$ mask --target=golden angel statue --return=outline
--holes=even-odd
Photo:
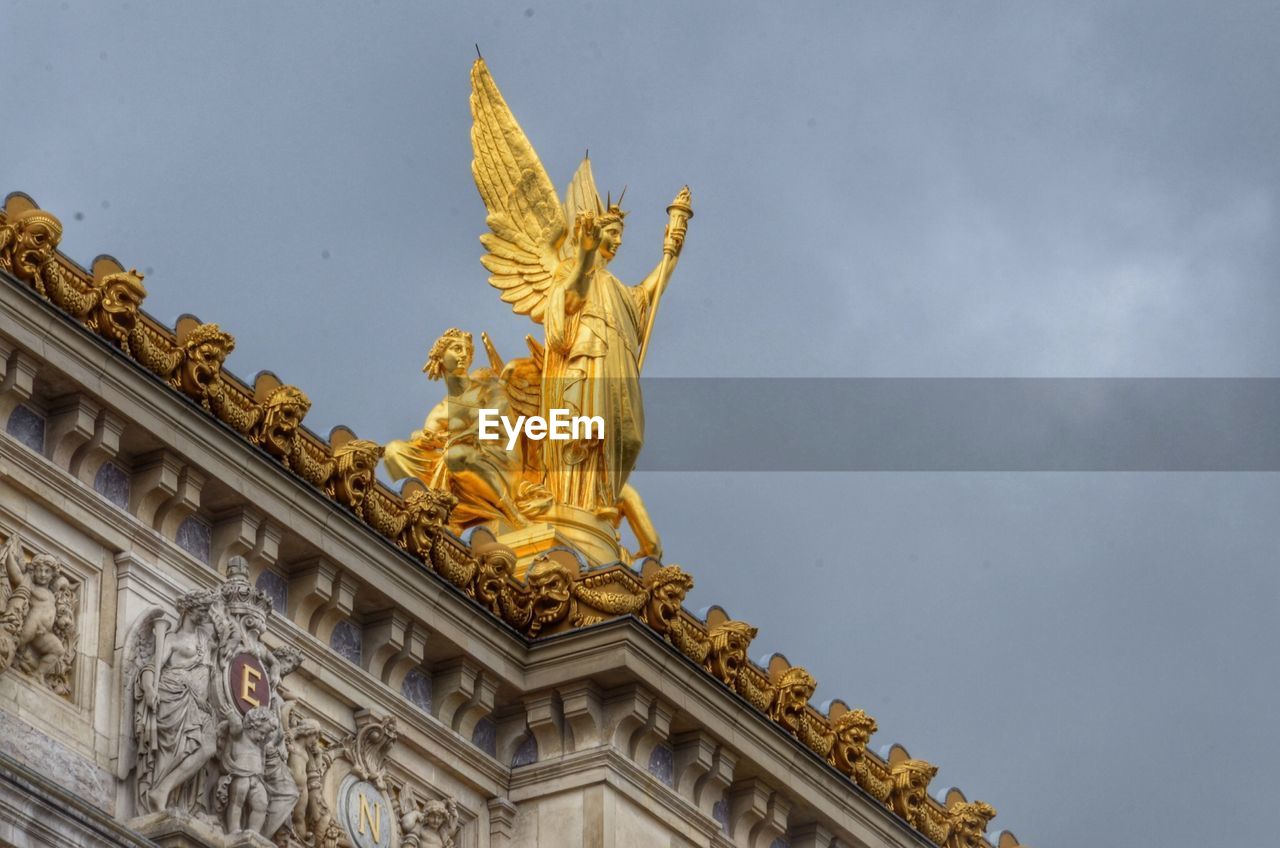
[[[607,269],[622,244],[625,214],[617,204],[601,203],[587,158],[576,171],[562,204],[533,148],[510,111],[481,58],[472,69],[473,175],[487,209],[489,232],[480,237],[487,252],[482,261],[504,301],[546,328],[541,400],[545,416],[552,409],[566,409],[574,416],[601,416],[605,422],[603,440],[543,441],[542,462],[547,486],[556,504],[581,509],[612,520],[644,439],[643,403],[638,379],[659,298],[677,264],[692,211],[687,186],[670,206],[661,262],[638,286],[626,286]]]
[[[545,327],[545,344],[528,338],[532,357],[503,364],[486,339],[492,367],[470,375],[471,335],[453,329],[438,341],[427,368],[429,376],[445,379],[449,394],[411,439],[386,445],[386,465],[393,478],[416,477],[434,488],[448,488],[460,498],[454,527],[496,522],[517,529],[536,520],[554,526],[592,560],[605,563],[621,555],[616,528],[625,517],[640,543],[640,555],[661,555],[660,543],[641,501],[627,483],[644,441],[644,410],[639,379],[660,298],[678,262],[692,210],[687,185],[670,205],[661,261],[639,285],[625,286],[608,268],[622,244],[625,212],[611,200],[601,201],[586,157],[573,176],[563,203],[533,148],[503,98],[482,59],[477,59],[471,73],[473,177],[488,212],[482,263],[491,274],[489,281],[513,309]],[[478,409],[497,406],[550,421],[556,412],[568,419],[600,419],[604,429],[579,438],[530,440],[527,430],[514,450],[477,438]]]

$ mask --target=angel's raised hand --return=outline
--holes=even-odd
[[[600,226],[592,212],[581,212],[575,223],[575,236],[580,248],[585,251],[593,251],[598,247],[600,240]]]

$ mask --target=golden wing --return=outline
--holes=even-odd
[[[538,415],[541,411],[542,378],[545,356],[545,352],[542,346],[530,336],[525,336],[531,352],[531,357],[516,359],[506,363],[501,375],[505,391],[512,410],[519,415]]]
[[[473,177],[489,214],[486,221],[491,231],[479,237],[487,252],[480,262],[491,272],[490,283],[502,291],[501,298],[512,305],[514,312],[529,315],[535,322],[542,323],[547,291],[560,260],[559,250],[566,237],[567,225],[563,207],[540,160],[503,98],[481,58],[473,64],[471,104],[472,117]]]
[[[585,157],[571,180],[565,200],[565,220],[571,227],[581,213],[590,212],[598,215],[604,212],[595,184],[589,158]],[[561,260],[567,260],[572,256],[576,243],[570,231],[570,237],[563,239],[560,251]]]

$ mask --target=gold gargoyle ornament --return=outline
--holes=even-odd
[[[453,520],[455,529],[485,523],[501,533],[536,524],[550,525],[597,565],[623,556],[616,529],[625,517],[640,543],[640,555],[661,555],[660,543],[639,498],[627,483],[644,442],[644,411],[639,378],[662,295],[679,259],[692,209],[687,185],[671,202],[660,262],[637,286],[624,285],[608,268],[623,242],[624,210],[598,195],[588,157],[578,167],[562,202],[533,148],[495,84],[483,59],[477,59],[471,73],[473,176],[488,213],[482,262],[503,300],[544,328],[544,342],[528,337],[531,357],[504,363],[485,337],[490,366],[471,373],[471,334],[452,328],[434,344],[426,372],[445,381],[449,395],[409,440],[387,444],[386,465],[393,478],[415,477],[433,488],[447,488],[460,499]],[[550,419],[554,410],[569,418],[602,419],[604,432],[571,439],[530,439],[526,432],[514,446],[478,438],[479,409],[498,408]]]

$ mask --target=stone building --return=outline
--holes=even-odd
[[[591,567],[569,551],[517,552],[481,529],[462,539],[449,531],[450,496],[415,485],[394,493],[374,479],[381,448],[340,427],[324,439],[302,426],[309,402],[303,392],[265,375],[249,386],[221,368],[235,340],[220,328],[188,319],[164,328],[139,308],[146,294],[140,275],[104,257],[85,270],[57,251],[62,223],[15,193],[0,216],[0,705],[0,846],[346,846],[350,847],[801,846],[1018,846],[1012,834],[984,835],[995,810],[956,791],[930,794],[934,767],[896,746],[882,758],[869,745],[876,721],[838,701],[824,713],[809,704],[816,682],[780,655],[761,668],[747,658],[756,629],[714,608],[704,621],[681,607],[691,576],[655,560]]]

